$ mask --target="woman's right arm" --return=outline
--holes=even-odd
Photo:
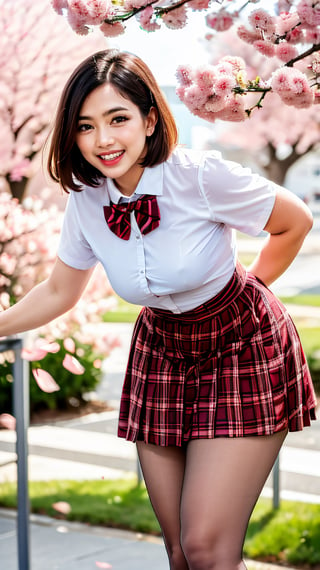
[[[75,305],[80,298],[88,282],[94,269],[82,270],[75,269],[65,264],[58,258],[49,278],[33,288],[29,293],[13,306],[6,310],[0,313],[0,337],[7,336],[40,327],[68,311]]]

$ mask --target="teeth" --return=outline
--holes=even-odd
[[[122,151],[118,151],[120,152],[117,152],[105,155],[100,155],[101,159],[106,160],[113,160],[115,158],[119,157],[122,153]]]

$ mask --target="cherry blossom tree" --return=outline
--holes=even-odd
[[[320,141],[320,107],[313,105],[304,109],[289,106],[282,102],[275,93],[270,93],[264,102],[263,106],[258,112],[252,113],[250,121],[226,125],[217,136],[218,142],[226,146],[247,150],[251,157],[264,172],[266,176],[281,185],[285,180],[287,173],[291,166],[308,153],[318,148]],[[214,66],[219,59],[219,54],[229,49],[231,55],[237,54],[243,58],[246,62],[248,76],[253,79],[260,73],[264,75],[271,75],[277,67],[277,61],[265,57],[257,51],[251,50],[249,45],[242,42],[234,31],[230,30],[219,37],[219,42],[208,35],[205,44]]]
[[[52,0],[52,5],[57,13],[66,16],[72,29],[79,34],[88,34],[91,28],[99,27],[103,34],[110,37],[124,33],[126,20],[135,17],[141,28],[150,32],[158,30],[162,24],[173,29],[183,28],[194,10],[204,11],[207,25],[216,34],[235,27],[241,40],[251,46],[252,51],[258,51],[268,58],[276,58],[277,67],[270,76],[263,77],[259,74],[253,79],[248,79],[245,59],[226,55],[214,66],[208,64],[195,69],[187,65],[180,65],[177,71],[178,86],[177,91],[179,97],[193,114],[212,122],[216,119],[239,122],[251,116],[253,110],[261,108],[266,97],[273,91],[284,104],[301,109],[310,107],[320,101],[320,0],[278,0],[266,8],[257,6],[261,0],[120,0],[116,2],[109,0]],[[257,94],[254,104],[247,106],[247,94]],[[300,62],[304,63],[303,68],[296,66]]]
[[[0,177],[7,182],[12,195],[20,200],[24,195],[27,183],[39,166],[35,160],[48,134],[49,126],[52,120],[59,95],[66,79],[76,64],[92,52],[106,47],[106,40],[94,34],[85,40],[77,36],[72,32],[64,19],[59,17],[52,9],[49,0],[38,2],[31,0],[16,0],[12,2],[0,0],[0,128],[1,132],[0,145]]]
[[[31,405],[38,403],[53,406],[65,399],[67,394],[75,396],[94,389],[102,376],[101,363],[119,343],[118,338],[102,331],[97,336],[97,324],[101,323],[106,312],[116,305],[117,301],[100,265],[98,265],[83,296],[76,306],[66,314],[29,334],[22,356],[32,363],[31,375]],[[22,203],[3,191],[0,195],[0,310],[8,308],[11,304],[25,295],[31,287],[44,279],[49,275],[55,260],[62,216],[62,212],[54,204],[49,208],[43,208],[40,198],[27,197]],[[2,393],[0,400],[0,413],[7,410],[9,394],[11,390],[11,367],[14,357],[12,351],[0,353],[0,382]],[[41,394],[35,386],[34,380],[42,392],[61,392],[54,398]],[[75,376],[81,375],[81,382],[76,381]]]

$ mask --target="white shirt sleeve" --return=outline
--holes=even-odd
[[[249,235],[256,236],[263,230],[273,209],[275,198],[276,184],[259,175],[252,172],[249,168],[243,167],[238,163],[222,159],[221,154],[217,153],[207,153],[202,166],[199,171],[199,184],[208,205],[213,221],[225,224]]]
[[[64,216],[58,251],[59,258],[66,264],[76,269],[88,269],[94,266],[98,261],[84,235],[82,231],[77,210],[76,198],[73,192],[71,190]]]

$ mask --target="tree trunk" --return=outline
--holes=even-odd
[[[6,179],[10,189],[12,196],[12,197],[17,198],[20,203],[23,199],[26,191],[27,184],[29,180],[28,178],[24,177],[21,180],[17,181],[11,181],[7,175]]]
[[[296,148],[292,146],[292,151],[289,156],[284,159],[279,159],[277,156],[276,149],[269,141],[268,145],[269,157],[269,163],[263,166],[267,177],[271,180],[280,185],[283,185],[288,171],[293,164],[299,159],[306,154],[312,150],[313,144],[308,148],[305,153],[299,154],[296,152]]]

